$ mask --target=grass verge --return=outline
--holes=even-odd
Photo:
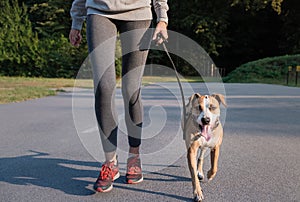
[[[18,102],[42,97],[46,96],[55,95],[57,91],[64,87],[72,87],[74,84],[74,80],[70,79],[59,79],[37,78],[14,77],[13,77],[0,77],[0,104],[2,104],[14,102]]]
[[[70,88],[74,86],[84,88],[92,88],[93,84],[92,80],[76,80],[72,79],[52,78],[38,78],[16,77],[6,77],[0,76],[0,104],[4,104],[8,103],[19,102],[43,97],[47,96],[56,95],[60,91],[64,91],[64,88]],[[153,77],[147,76],[143,78],[143,85],[148,85],[153,83],[162,82],[177,82],[176,77]],[[201,77],[188,77],[182,80],[185,82],[202,82]],[[120,86],[120,82],[118,80],[118,86]]]

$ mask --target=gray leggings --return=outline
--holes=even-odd
[[[89,15],[87,18],[87,37],[88,45],[93,72],[95,99],[95,110],[103,148],[105,152],[111,152],[116,151],[117,145],[118,118],[115,107],[115,92],[116,86],[115,63],[115,47],[118,31],[120,34],[122,53],[122,94],[124,102],[125,114],[125,120],[127,128],[129,145],[132,147],[138,147],[141,143],[141,138],[143,118],[143,107],[141,101],[141,81],[148,53],[148,46],[150,42],[150,37],[149,29],[151,22],[150,20],[144,21],[124,21],[111,19],[98,15]]]

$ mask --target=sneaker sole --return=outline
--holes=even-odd
[[[103,189],[99,187],[95,189],[95,191],[103,193],[109,192],[113,189],[113,185],[111,185],[111,186],[104,190]],[[120,177],[120,173],[119,172],[114,176],[114,180],[118,179]]]
[[[113,187],[113,185],[111,185],[111,186],[104,190],[99,187],[96,189],[94,190],[98,192],[105,193],[111,191]]]
[[[129,184],[137,184],[143,181],[143,176],[142,178],[136,181],[132,180],[130,180],[126,179],[126,183]]]

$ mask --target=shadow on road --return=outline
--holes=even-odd
[[[81,196],[87,196],[96,194],[91,188],[91,187],[99,173],[100,166],[98,162],[94,162],[70,160],[58,158],[50,158],[48,153],[33,151],[29,151],[33,153],[33,154],[4,158],[0,158],[0,182],[5,182],[17,185],[32,185],[59,190],[67,194]],[[141,187],[132,186],[125,184],[125,176],[121,176],[113,185],[117,189],[129,190],[153,195],[158,195],[175,199],[178,199],[182,201],[190,201],[190,198],[188,198],[174,194],[166,193],[159,191],[146,189]],[[161,182],[189,181],[189,179],[185,177],[177,176],[159,172],[153,172],[143,179],[149,183],[158,181]]]
[[[115,188],[123,189],[128,190],[144,193],[155,195],[158,195],[166,197],[175,199],[183,201],[188,201],[190,202],[191,200],[191,198],[185,197],[184,196],[180,196],[172,194],[161,192],[149,190],[147,190],[135,187],[127,187],[124,185],[123,185],[117,184],[119,185],[114,185]],[[166,200],[167,202],[167,199]]]
[[[94,177],[98,175],[98,171],[84,168],[95,167],[99,167],[99,163],[95,162],[89,162],[69,160],[65,159],[53,158],[46,158],[50,154],[32,151],[36,154],[5,158],[0,158],[0,171],[1,169],[0,181],[18,185],[26,185],[30,184],[42,187],[47,187],[55,189],[60,190],[68,194],[85,196],[94,194],[95,192],[86,187],[92,183],[81,179]],[[78,167],[82,166],[83,168],[78,169]]]

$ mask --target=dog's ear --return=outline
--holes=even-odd
[[[189,97],[189,103],[194,100],[195,97],[198,98],[200,97],[200,94],[198,93],[197,93],[193,94],[193,95]]]
[[[192,95],[189,99],[189,103],[192,104],[196,98],[197,99],[201,97],[202,96],[198,93],[196,93]]]
[[[190,98],[189,96],[188,105],[187,103],[186,107],[189,111],[190,109],[193,105],[194,100],[199,98],[202,96],[198,93],[193,94]]]
[[[193,95],[197,98],[200,98],[201,96],[201,94],[197,93],[196,93]]]
[[[196,94],[193,94],[193,95],[189,97],[188,102],[186,105],[186,108],[189,110],[190,109],[192,104],[192,100],[194,99],[194,95]]]
[[[226,107],[227,107],[227,103],[226,103],[224,95],[220,94],[214,94],[210,96],[214,97],[219,103],[221,103]]]

